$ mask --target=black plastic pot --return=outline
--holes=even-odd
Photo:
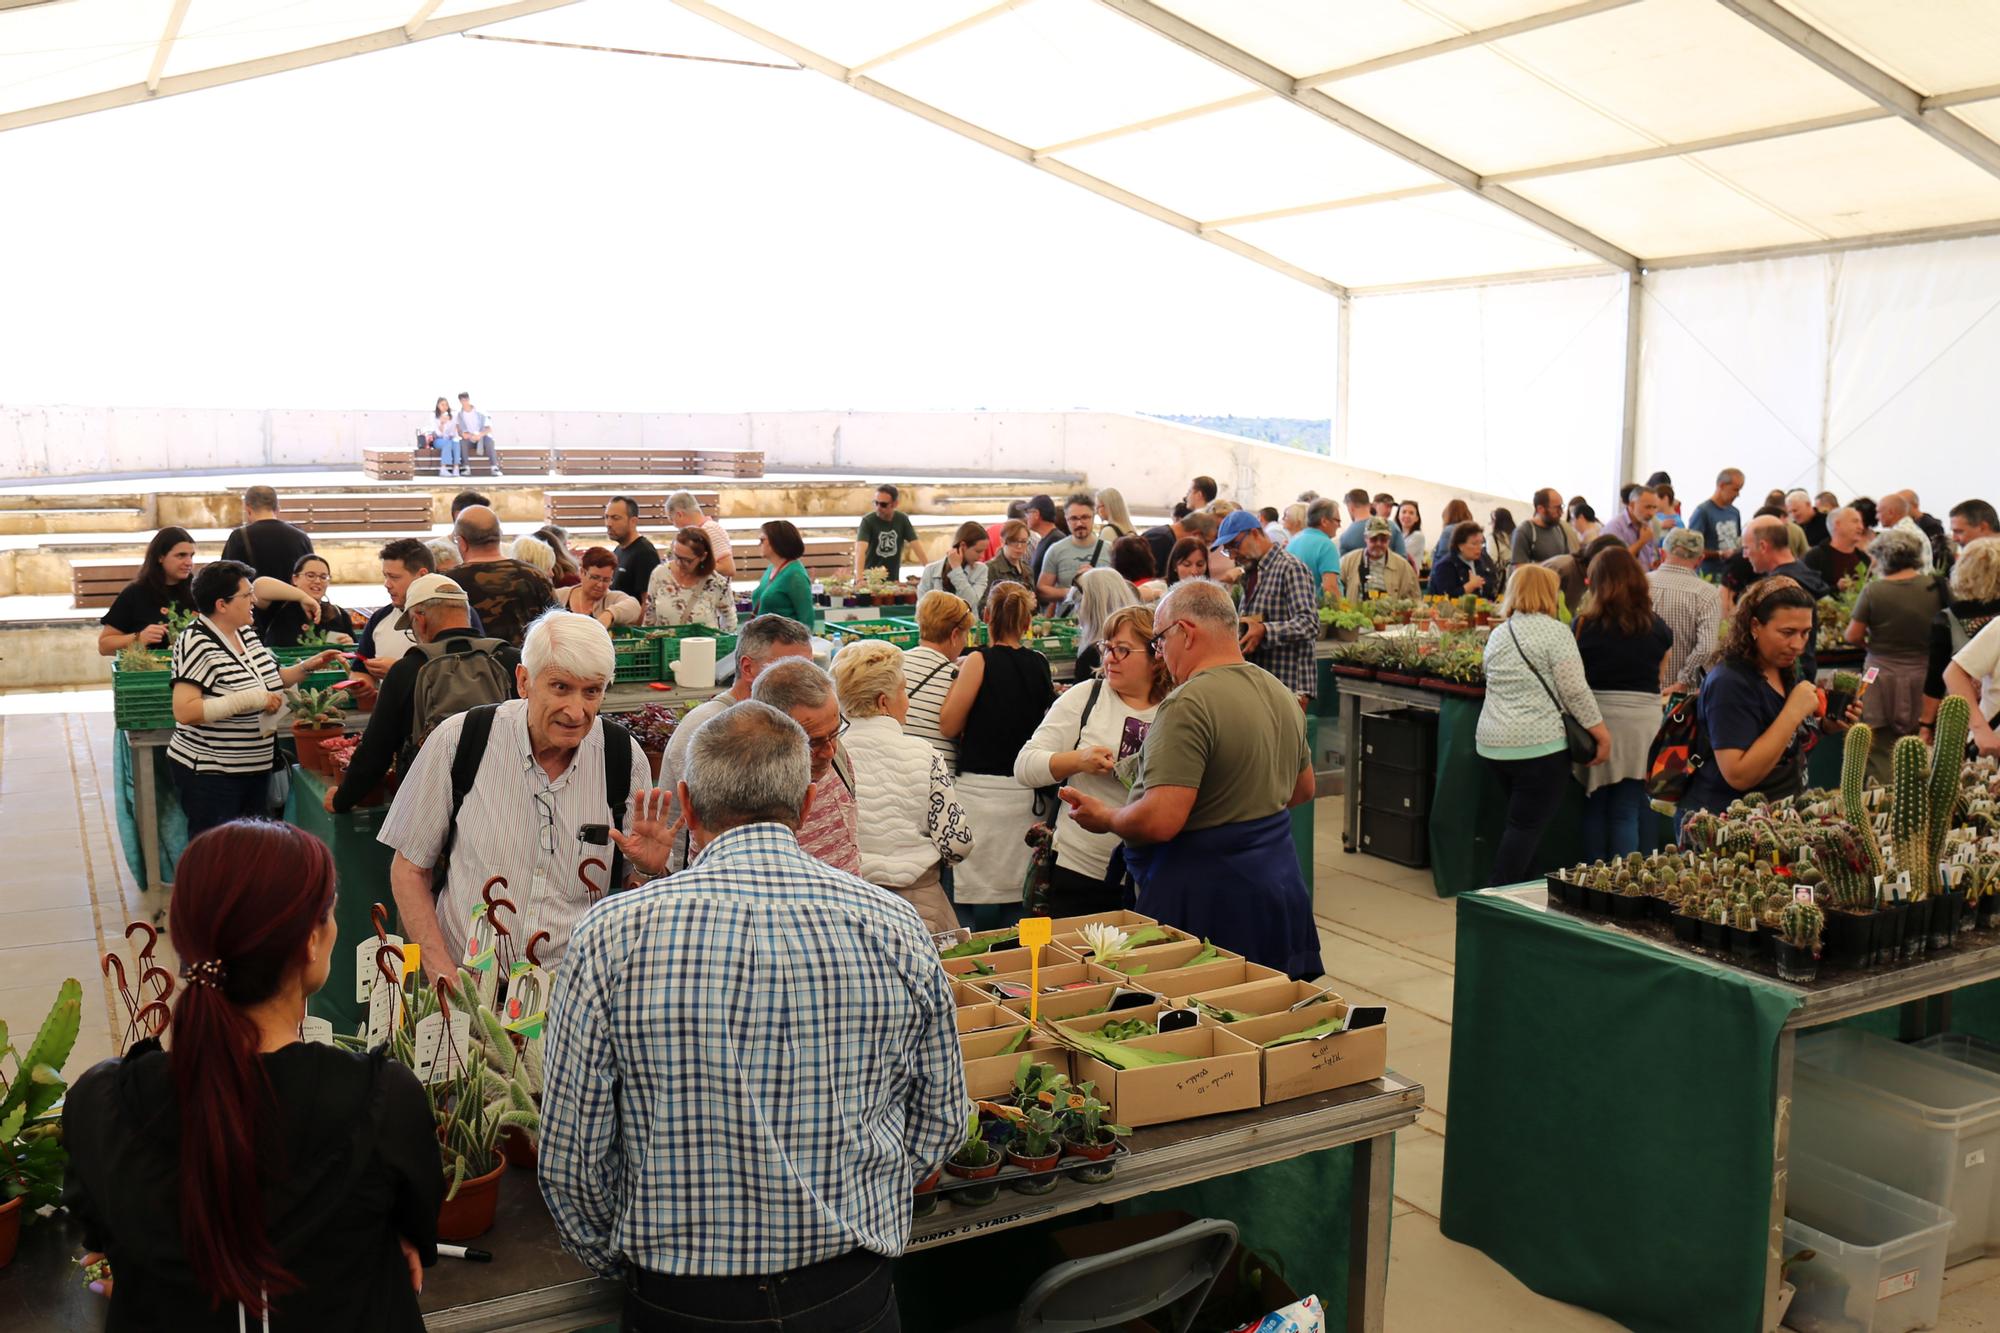
[[[1924,958],[1928,952],[1930,937],[1929,925],[1932,908],[1930,899],[1926,899],[1906,904],[1903,910],[1904,923],[1902,932],[1900,956],[1902,961],[1911,962]]]
[[[1567,908],[1573,908],[1576,903],[1577,888],[1564,878],[1554,875],[1547,875],[1545,879],[1547,891],[1551,901]]]
[[[1901,903],[1886,904],[1876,913],[1871,952],[1872,966],[1878,967],[1894,965],[1900,961],[1909,905]]]
[[[1684,944],[1693,945],[1699,942],[1701,922],[1698,918],[1677,914],[1671,916],[1671,928],[1677,941]]]
[[[1643,918],[1648,920],[1658,922],[1666,922],[1673,914],[1673,907],[1664,897],[1648,896],[1642,899],[1644,906]]]
[[[1703,919],[1699,925],[1699,943],[1706,948],[1719,951],[1728,948],[1728,934],[1730,927],[1722,923],[1712,922]]]
[[[1977,899],[1975,915],[1977,928],[1983,931],[1993,929],[1996,923],[1996,909],[2000,909],[2000,895],[1988,893]]]
[[[1754,927],[1746,930],[1731,925],[1726,927],[1729,951],[1733,957],[1749,959],[1756,956],[1759,950],[1759,933]]]
[[[1609,895],[1603,891],[1583,885],[1579,890],[1579,905],[1584,911],[1600,915],[1605,915],[1609,911],[1607,899]]]
[[[1930,899],[1930,948],[1934,952],[1956,947],[1959,926],[1964,908],[1964,890],[1954,890],[1941,893]]]
[[[1826,912],[1822,943],[1823,961],[1827,966],[1838,969],[1857,970],[1870,964],[1873,956],[1873,936],[1877,926],[1877,913],[1854,913],[1836,909]]]
[[[1615,919],[1623,921],[1636,921],[1646,914],[1646,899],[1637,895],[1613,894],[1610,898],[1611,914]]]
[[[1774,939],[1771,943],[1779,979],[1796,984],[1810,983],[1816,980],[1818,966],[1810,947],[1796,945],[1782,939]]]
[[[1827,703],[1825,717],[1830,720],[1836,721],[1844,718],[1848,709],[1854,701],[1853,692],[1828,690],[1826,694]]]

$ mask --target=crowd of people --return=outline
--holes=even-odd
[[[385,607],[364,618],[329,604],[330,567],[266,487],[253,488],[224,558],[199,570],[188,533],[164,528],[102,624],[100,651],[167,646],[169,619],[194,618],[171,644],[176,733],[167,757],[194,835],[178,868],[169,924],[187,967],[171,1053],[145,1042],[73,1089],[73,1207],[118,1274],[114,1297],[165,1310],[346,1318],[417,1328],[413,1291],[433,1253],[437,1182],[422,1092],[404,1070],[294,1040],[333,948],[331,858],[314,838],[268,822],[278,691],[352,650],[349,689],[373,700],[369,726],[328,808],[345,811],[393,769],[401,779],[381,829],[400,926],[434,976],[450,971],[490,876],[529,886],[519,927],[558,974],[549,1020],[540,1182],[566,1246],[598,1272],[623,1275],[633,1329],[815,1308],[836,1327],[895,1327],[887,1263],[909,1239],[908,1192],[963,1136],[965,1096],[948,987],[931,945],[943,931],[1131,907],[1298,978],[1322,973],[1311,895],[1291,841],[1289,811],[1316,795],[1303,707],[1315,693],[1318,610],[1327,599],[1470,594],[1498,602],[1476,744],[1508,795],[1493,883],[1523,878],[1568,782],[1582,783],[1592,855],[1636,847],[1663,696],[1696,690],[1701,741],[1683,810],[1797,788],[1812,739],[1866,717],[1885,739],[1921,728],[1946,690],[2000,703],[2000,530],[1984,501],[1954,506],[1948,531],[1907,492],[1874,501],[1776,494],[1745,520],[1734,468],[1684,521],[1667,477],[1628,487],[1603,523],[1584,499],[1540,491],[1524,523],[1453,500],[1430,531],[1417,502],[1362,490],[1250,509],[1198,476],[1167,521],[1141,529],[1116,490],[1025,497],[994,525],[961,524],[928,561],[895,487],[883,486],[856,533],[855,572],[918,580],[916,645],[861,641],[815,661],[813,590],[794,523],[761,525],[762,572],[740,625],[730,537],[686,492],[669,498],[673,531],[663,560],[626,496],[605,505],[605,542],[584,547],[553,526],[508,543],[487,496],[457,496],[448,543],[403,537],[379,550]],[[738,635],[735,679],[680,721],[658,770],[602,708],[614,673],[614,625],[703,624]],[[1866,647],[1878,684],[1845,718],[1821,718],[1809,666],[1821,598],[1866,578],[1844,638]],[[277,1226],[323,1176],[304,1162],[331,1115],[344,1116],[340,1180],[320,1188],[314,1226]],[[1037,615],[1074,617],[1081,652],[1066,689],[1027,641]],[[130,1231],[133,1202],[179,1211],[178,1241],[144,1243]],[[239,1147],[269,1132],[293,1169],[249,1171]],[[316,631],[332,646],[282,669],[268,648]],[[176,1128],[135,1134],[137,1106],[176,1104]],[[325,1296],[330,1219],[350,1281]],[[1979,707],[1975,743],[2000,754],[2000,735]]]

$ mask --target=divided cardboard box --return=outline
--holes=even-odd
[[[1273,1047],[1262,1045],[1275,1038],[1306,1029],[1335,1015],[1345,1016],[1350,1007],[1339,996],[1308,983],[1282,979],[1259,981],[1191,996],[1215,1008],[1253,1015],[1239,1022],[1216,1025],[1261,1049],[1262,1100],[1266,1104],[1327,1091],[1378,1078],[1386,1072],[1387,1026],[1381,1025]],[[1291,1013],[1290,1007],[1314,996],[1326,997]],[[1215,1021],[1204,1013],[1204,1022]]]
[[[1208,948],[1196,939],[1138,949],[1125,956],[1118,969],[1091,962],[1100,980],[1123,982],[1174,998],[1266,979],[1286,980],[1283,973],[1248,961],[1223,949],[1214,961],[1191,965],[1187,962]],[[1132,968],[1143,968],[1135,974]]]

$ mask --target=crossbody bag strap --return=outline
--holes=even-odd
[[[1080,748],[1084,732],[1102,690],[1104,681],[1100,675],[1094,682],[1081,716],[1078,727],[1076,741],[1073,748]]]
[[[1568,717],[1568,712],[1534,664],[1519,640],[1511,620],[1507,626],[1508,633],[1524,663],[1540,684],[1560,715]]]

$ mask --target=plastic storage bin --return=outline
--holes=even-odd
[[[1995,1174],[2000,1168],[2000,1076],[1874,1035],[1843,1029],[1806,1036],[1798,1041],[1794,1088],[1792,1146],[1949,1210],[1958,1221],[1946,1252],[1951,1265],[2000,1251],[2000,1229],[1994,1218]]]
[[[1815,1259],[1792,1267],[1789,1277],[1798,1290],[1784,1323],[1802,1333],[1902,1333],[1934,1326],[1939,1312],[1947,1241],[1955,1220],[1949,1211],[1819,1158],[1797,1155],[1791,1158],[1785,1222],[1785,1251],[1814,1250]]]

